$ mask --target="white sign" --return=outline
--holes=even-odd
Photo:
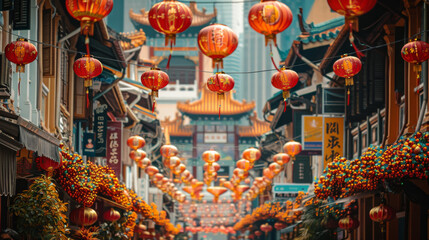
[[[227,133],[205,133],[204,136],[204,143],[227,143]]]

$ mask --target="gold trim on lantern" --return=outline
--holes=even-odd
[[[283,97],[285,100],[289,98],[290,98],[290,91],[286,90],[283,90]]]

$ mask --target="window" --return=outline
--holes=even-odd
[[[61,87],[61,104],[63,104],[68,110],[69,104],[69,74],[68,69],[69,71],[68,64],[68,55],[66,51],[61,51],[60,67]]]
[[[215,132],[215,126],[205,126],[205,132]]]
[[[221,125],[223,126],[216,126],[216,132],[226,132],[227,128],[225,125]]]
[[[361,137],[362,145],[362,151],[364,151],[368,146],[368,135],[367,131],[363,131],[365,132],[362,132],[362,139]]]
[[[55,45],[54,34],[55,30],[54,29],[52,18],[52,9],[43,10],[42,39],[43,43],[47,43],[48,44],[43,44],[42,49],[42,59],[43,71],[43,75],[48,76],[52,76],[54,75],[55,63],[54,48],[50,45]]]
[[[42,124],[43,125],[46,127],[47,127],[45,123],[45,119],[47,119],[46,113],[46,109],[45,107],[48,101],[49,88],[44,84],[42,82],[42,96],[41,103],[42,109],[41,107],[41,112],[40,116]]]
[[[378,142],[378,128],[375,124],[374,126],[372,126],[371,130],[371,134],[372,144],[377,144]]]
[[[358,149],[358,136],[354,136],[353,139],[353,153],[354,157],[357,157]]]

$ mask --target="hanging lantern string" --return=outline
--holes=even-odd
[[[221,108],[221,98],[219,94],[218,95],[219,109],[219,113],[218,115],[220,120]],[[218,74],[216,72],[216,83],[219,89],[220,89],[220,82]]]
[[[362,54],[370,51],[388,46],[393,46],[399,43],[403,43],[404,41],[413,40],[417,36],[419,36],[424,33],[429,32],[429,30],[426,30],[412,35],[411,37],[405,38],[391,42],[373,46],[359,51]],[[40,41],[26,38],[28,41],[43,45],[62,50],[67,52],[85,55],[85,52],[78,51],[69,49]],[[152,64],[145,64],[129,63],[125,61],[106,57],[98,56],[93,57],[101,60],[107,60],[120,63],[127,63],[127,64],[139,67],[152,67]],[[271,72],[278,69],[278,68],[274,69],[265,69],[252,71],[238,72],[229,72],[229,74],[253,74],[265,72]],[[340,55],[333,56],[328,58],[323,58],[318,60],[314,60],[313,63],[317,64],[325,60],[331,60],[338,59],[341,55],[345,54],[350,55],[357,54],[356,48],[355,52],[343,53]],[[196,72],[209,73],[213,73],[213,71],[191,69],[175,68],[173,67],[169,69],[179,70],[185,72]],[[2,31],[14,36],[24,38],[23,36],[19,35],[0,27]],[[290,65],[289,68],[291,68],[303,66],[307,66],[307,63],[298,64]]]
[[[86,35],[85,40],[86,49],[86,53],[89,57],[90,56],[90,52],[89,43],[90,42],[89,37],[90,36]]]
[[[170,43],[170,52],[167,63],[166,68],[168,71],[170,68],[170,63],[172,56],[173,48],[172,44],[173,46],[173,42],[171,40]]]
[[[359,59],[362,57],[366,56],[359,50],[354,42],[353,29],[351,21],[349,24],[349,32],[350,30],[349,36],[349,40],[354,49],[356,54]]]
[[[272,42],[271,40],[269,44],[270,52],[270,57],[273,64],[276,70],[280,72],[280,70],[277,66],[274,60],[273,55],[272,46]]]

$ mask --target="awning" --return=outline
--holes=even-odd
[[[20,127],[19,132],[19,139],[22,144],[29,150],[36,152],[40,155],[47,157],[57,162],[60,162],[59,149],[60,140],[51,135],[47,132],[41,129],[32,123],[20,117],[18,119],[18,123]]]
[[[0,196],[14,196],[16,189],[16,177],[17,167],[16,156],[16,152],[4,146],[0,145]]]

